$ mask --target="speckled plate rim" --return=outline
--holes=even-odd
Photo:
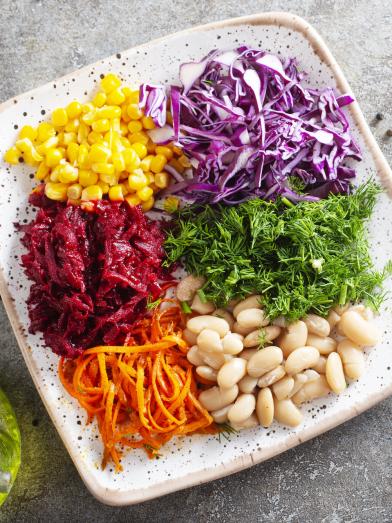
[[[101,502],[113,506],[128,505],[138,503],[173,492],[235,473],[271,458],[291,448],[331,429],[365,411],[392,394],[392,384],[365,401],[355,403],[341,410],[333,420],[321,421],[317,426],[306,429],[287,438],[284,444],[275,444],[268,448],[253,452],[235,459],[228,464],[213,468],[207,468],[180,478],[167,480],[147,488],[120,492],[115,489],[102,488],[82,462],[78,461],[76,452],[67,443],[64,433],[64,429],[59,427],[52,413],[51,405],[43,393],[28,345],[17,316],[15,308],[5,280],[3,269],[0,266],[0,294],[21,351],[36,388],[67,450],[88,490]],[[302,18],[287,12],[268,12],[230,19],[199,26],[169,35],[132,48],[132,50],[142,50],[153,44],[163,43],[174,37],[226,27],[244,25],[276,25],[285,27],[301,33],[308,40],[316,54],[331,70],[335,77],[337,85],[341,91],[353,92],[352,91],[342,71],[323,40],[316,30]],[[392,198],[392,171],[379,147],[366,122],[358,103],[354,102],[349,108],[352,117],[357,125],[375,164],[378,176]],[[0,105],[0,113],[7,109],[16,100],[22,99],[49,87],[51,82],[21,95],[14,97]],[[79,74],[92,66],[91,65],[64,76],[58,80],[63,80]]]

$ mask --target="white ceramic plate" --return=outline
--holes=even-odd
[[[164,447],[160,460],[148,460],[141,450],[130,451],[123,459],[124,472],[116,475],[109,466],[104,472],[100,466],[102,448],[95,424],[85,426],[85,413],[63,389],[57,377],[58,358],[42,345],[40,337],[27,334],[28,320],[25,306],[29,285],[18,263],[22,250],[13,223],[31,219],[35,211],[27,206],[27,198],[32,185],[32,169],[21,165],[10,169],[6,164],[0,163],[0,291],[20,347],[38,391],[66,447],[87,487],[98,499],[107,504],[120,505],[135,503],[233,473],[269,458],[321,433],[354,416],[392,393],[392,327],[385,308],[377,321],[384,335],[382,343],[368,354],[366,375],[339,396],[325,398],[304,406],[305,422],[296,429],[287,429],[275,424],[269,429],[252,429],[230,437],[230,441],[219,442],[217,437],[196,436],[176,440]],[[333,86],[342,92],[351,92],[343,74],[318,34],[302,19],[286,13],[268,13],[216,23],[181,32],[143,45],[97,63],[9,101],[0,106],[0,157],[12,145],[17,134],[16,125],[35,124],[55,107],[66,104],[75,97],[84,99],[95,87],[101,73],[113,71],[130,83],[177,81],[178,66],[182,62],[201,59],[213,47],[232,48],[244,43],[286,56],[297,56],[302,68],[309,72],[309,83],[318,86]],[[389,190],[392,186],[392,174],[365,122],[356,102],[349,110],[354,135],[363,152],[364,160],[357,167],[361,179],[378,174]],[[370,226],[373,257],[380,268],[392,255],[392,203],[386,194],[380,200]]]

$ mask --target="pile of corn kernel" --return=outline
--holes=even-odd
[[[5,154],[5,161],[11,164],[16,164],[22,161],[37,168],[35,175],[36,179],[45,183],[45,194],[50,199],[88,206],[90,202],[101,199],[106,195],[111,201],[121,201],[125,199],[130,205],[141,205],[144,212],[149,211],[155,204],[154,195],[169,185],[170,175],[164,170],[166,163],[181,173],[190,166],[189,161],[182,153],[181,149],[172,145],[164,146],[154,145],[146,131],[155,128],[154,122],[139,109],[139,91],[121,86],[121,81],[115,74],[108,74],[100,81],[100,89],[90,103],[82,104],[75,100],[64,108],[53,109],[50,122],[42,122],[35,128],[26,124],[21,130],[17,142]]]

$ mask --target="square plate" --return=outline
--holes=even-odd
[[[367,356],[365,375],[340,395],[321,399],[304,406],[305,421],[298,429],[288,429],[275,424],[269,429],[252,429],[231,436],[230,440],[219,442],[216,436],[194,436],[175,440],[166,445],[159,460],[148,460],[141,450],[129,451],[122,460],[124,471],[116,475],[109,466],[102,472],[100,465],[102,448],[96,425],[85,426],[85,413],[63,389],[57,376],[58,357],[43,347],[41,336],[28,334],[28,320],[25,302],[28,295],[29,284],[18,262],[22,249],[12,223],[31,219],[36,211],[26,204],[32,185],[32,168],[22,165],[11,168],[0,162],[0,246],[0,292],[22,353],[38,391],[67,449],[88,489],[102,502],[113,505],[125,505],[139,502],[230,474],[265,460],[330,429],[358,414],[392,393],[392,352],[389,346],[392,336],[392,326],[385,306],[376,321],[383,332],[383,342]],[[13,143],[17,134],[16,125],[35,124],[54,108],[76,98],[82,99],[94,89],[101,73],[112,71],[119,74],[126,82],[137,85],[143,82],[164,83],[176,82],[179,63],[200,59],[213,47],[228,48],[244,43],[285,56],[296,56],[301,67],[309,73],[308,82],[314,86],[334,86],[339,92],[351,92],[339,67],[319,35],[304,19],[287,13],[267,13],[201,26],[159,39],[98,62],[0,105],[0,157]],[[392,195],[392,173],[365,121],[358,104],[354,102],[348,110],[354,136],[362,150],[364,158],[358,166],[359,180],[378,175]],[[371,248],[376,265],[381,268],[392,255],[392,203],[387,194],[382,194],[370,224]]]

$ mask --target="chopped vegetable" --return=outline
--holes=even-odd
[[[111,458],[115,464],[117,471],[122,470],[120,460],[121,454],[120,447],[143,448],[150,457],[156,457],[161,446],[173,437],[204,431],[213,423],[213,419],[197,398],[198,393],[193,366],[185,359],[188,347],[182,336],[182,316],[180,307],[175,305],[165,309],[155,308],[152,317],[145,318],[136,324],[128,335],[126,346],[99,346],[86,350],[82,356],[72,361],[59,360],[59,376],[67,391],[78,400],[81,406],[87,411],[89,423],[96,417],[104,446],[103,469]],[[213,425],[208,432],[215,432]]]

